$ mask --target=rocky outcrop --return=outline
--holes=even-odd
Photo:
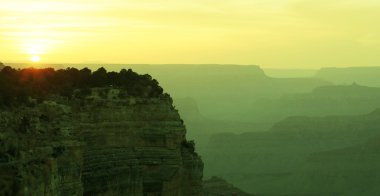
[[[142,98],[130,97],[122,99],[118,96],[122,90],[113,88],[104,88],[100,89],[92,89],[92,95],[80,99],[66,100],[56,97],[48,101],[15,108],[1,109],[0,120],[0,176],[0,195],[15,195],[19,194],[28,195],[202,195],[202,185],[203,163],[194,150],[194,143],[186,141],[186,129],[177,111],[173,108],[171,98],[167,96],[161,96],[157,98]]]

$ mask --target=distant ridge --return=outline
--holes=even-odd
[[[220,176],[245,191],[254,193],[258,195],[279,195],[277,190],[283,190],[284,195],[334,195],[338,192],[342,195],[377,195],[380,191],[378,187],[379,181],[380,139],[379,129],[380,125],[380,109],[376,110],[370,113],[359,115],[345,115],[318,117],[301,116],[288,118],[278,123],[268,131],[258,132],[249,132],[241,134],[228,134],[222,133],[213,135],[202,155],[205,165],[213,165],[206,169],[205,176]],[[349,194],[353,191],[357,194]]]
[[[247,116],[258,121],[269,119],[276,121],[283,119],[289,116],[315,116],[336,115],[365,114],[371,112],[375,108],[380,108],[380,88],[376,87],[361,86],[354,83],[350,85],[333,85],[316,87],[311,93],[297,93],[285,95],[279,98],[262,99],[253,104],[251,109]]]
[[[319,70],[315,76],[315,77],[333,82],[336,84],[351,84],[355,82],[362,85],[380,87],[380,66],[375,66],[371,67],[358,67],[336,68],[323,68]]]
[[[358,96],[362,97],[367,96],[380,95],[380,89],[376,87],[371,87],[360,85],[356,83],[352,83],[351,85],[338,85],[322,86],[315,88],[312,92],[313,94],[318,95],[332,96],[341,97],[358,97]]]

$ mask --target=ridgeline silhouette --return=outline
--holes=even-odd
[[[75,93],[76,96],[85,96],[91,93],[90,89],[98,87],[109,87],[122,88],[125,93],[118,95],[122,97],[132,96],[141,97],[157,97],[163,94],[163,89],[159,85],[158,81],[154,79],[148,74],[140,75],[130,69],[122,69],[119,73],[115,72],[109,72],[104,68],[102,67],[93,72],[90,69],[86,68],[79,70],[75,68],[71,68],[56,70],[52,68],[37,69],[33,68],[21,69],[15,69],[6,65],[0,72],[0,106],[10,106],[22,103],[27,103],[30,97],[39,101],[47,99],[51,95],[59,95],[71,99],[73,96],[75,91],[80,93]]]

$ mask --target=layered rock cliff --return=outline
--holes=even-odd
[[[186,140],[186,129],[177,111],[172,105],[171,97],[163,95],[155,98],[121,97],[122,90],[110,87],[93,89],[89,96],[67,100],[60,97],[52,97],[47,101],[39,102],[29,99],[30,105],[2,109],[0,113],[0,195],[157,195],[202,195],[202,182],[203,164],[200,158],[194,151],[194,144]]]

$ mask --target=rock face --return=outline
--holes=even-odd
[[[32,107],[24,107],[1,110],[0,115],[1,126],[0,131],[0,195],[81,195],[83,191],[81,176],[83,165],[82,146],[84,144],[71,134],[76,130],[71,117],[70,107],[46,102]]]
[[[51,102],[36,103],[32,106],[7,109],[2,110],[0,116],[0,195],[142,195],[202,195],[202,185],[203,163],[200,158],[194,151],[194,144],[185,140],[186,129],[177,111],[173,108],[171,98],[163,95],[159,98],[117,98],[121,90],[110,88],[105,89],[92,89],[92,95],[87,97],[70,101],[54,98]]]

